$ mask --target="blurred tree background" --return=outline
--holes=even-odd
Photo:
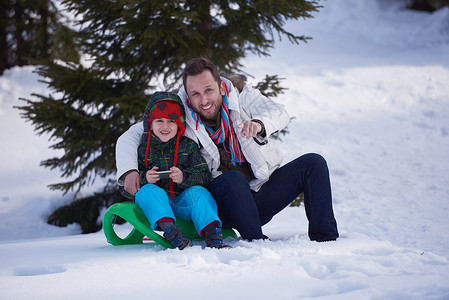
[[[286,38],[293,43],[307,42],[308,37],[289,32],[285,28],[286,21],[310,18],[319,8],[318,1],[223,1],[219,0],[159,1],[130,0],[112,1],[63,0],[59,4],[74,21],[63,26],[68,33],[64,36],[74,43],[69,47],[79,54],[78,59],[63,56],[37,57],[37,71],[52,92],[48,95],[32,94],[33,99],[22,99],[26,103],[20,107],[23,117],[32,122],[38,134],[50,133],[54,142],[51,148],[63,150],[63,155],[45,160],[40,163],[46,167],[60,170],[66,181],[53,184],[49,188],[61,190],[64,194],[70,191],[78,192],[82,187],[92,184],[97,177],[108,178],[115,174],[115,143],[118,137],[141,117],[142,110],[152,92],[156,90],[167,90],[176,91],[180,86],[180,77],[184,63],[192,58],[201,56],[209,58],[225,73],[243,73],[241,60],[249,53],[267,57],[276,39]],[[113,182],[101,193],[82,199],[76,199],[71,205],[58,209],[48,219],[49,223],[61,226],[74,222],[80,223],[84,232],[92,232],[102,228],[97,222],[100,208],[121,200]],[[283,92],[277,75],[267,75],[259,85],[272,98]],[[55,16],[59,13],[52,1],[43,1]],[[32,13],[36,20],[44,21],[43,16]],[[33,7],[33,1],[16,1]],[[55,47],[64,53],[65,46]],[[47,30],[52,34],[57,31]]]
[[[16,66],[20,66],[37,64],[54,59],[61,59],[65,61],[79,62],[79,53],[77,48],[74,43],[73,34],[72,30],[63,24],[64,16],[60,14],[54,2],[49,0],[0,0],[0,77],[5,70]]]

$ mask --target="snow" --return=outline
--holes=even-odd
[[[0,299],[68,299],[173,298],[194,299],[203,298],[228,299],[449,299],[449,142],[449,8],[430,14],[402,10],[403,1],[371,0],[335,0],[322,2],[324,8],[311,20],[289,23],[288,27],[315,38],[307,44],[291,45],[286,41],[278,43],[270,59],[251,56],[244,60],[246,71],[259,80],[266,74],[280,74],[289,90],[280,98],[294,118],[289,127],[290,133],[283,138],[282,149],[286,162],[304,153],[317,151],[327,159],[331,174],[335,212],[341,236],[336,242],[322,243],[310,242],[307,236],[307,222],[303,207],[286,208],[262,229],[272,240],[252,242],[228,239],[233,248],[229,250],[205,249],[204,243],[196,241],[193,247],[183,251],[165,249],[151,242],[140,245],[114,247],[108,244],[102,232],[82,236],[78,225],[59,228],[45,223],[46,217],[57,207],[69,201],[71,196],[48,190],[46,185],[61,181],[60,171],[41,168],[38,163],[59,153],[49,148],[48,135],[36,136],[32,126],[21,119],[15,105],[23,105],[17,99],[33,92],[49,93],[29,66],[7,71],[0,79],[0,149],[2,156],[0,178]],[[130,225],[116,226],[122,236],[130,231]]]

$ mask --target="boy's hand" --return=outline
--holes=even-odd
[[[158,167],[153,167],[152,169],[147,171],[146,175],[146,179],[148,183],[154,183],[160,180],[160,177],[158,173],[157,172]]]
[[[179,184],[183,182],[183,173],[179,168],[172,166],[170,169],[171,173],[172,172],[169,176],[172,180],[174,182],[178,184]]]

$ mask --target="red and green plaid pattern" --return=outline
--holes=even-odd
[[[198,145],[192,140],[182,135],[179,142],[178,158],[177,167],[183,172],[184,180],[181,184],[175,184],[173,188],[174,194],[177,195],[187,188],[196,185],[200,185],[206,187],[212,178],[211,174],[204,159],[200,154]],[[138,147],[139,171],[142,185],[147,183],[145,173],[155,166],[159,167],[158,171],[163,171],[168,170],[173,164],[176,140],[173,139],[165,143],[161,142],[154,134],[151,138],[151,153],[148,159],[148,167],[145,167],[144,159],[145,155],[145,141]],[[156,184],[168,192],[169,190],[169,179],[162,179]]]

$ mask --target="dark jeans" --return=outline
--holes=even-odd
[[[273,172],[269,179],[258,192],[252,191],[243,173],[236,171],[228,171],[217,177],[207,187],[217,202],[219,215],[224,227],[231,227],[237,229],[243,239],[251,240],[264,238],[261,226],[269,222],[273,216],[289,205],[300,193],[304,192],[305,211],[309,222],[308,235],[311,240],[320,241],[334,240],[339,236],[332,206],[331,190],[328,167],[324,158],[317,154],[306,154],[292,161]]]

